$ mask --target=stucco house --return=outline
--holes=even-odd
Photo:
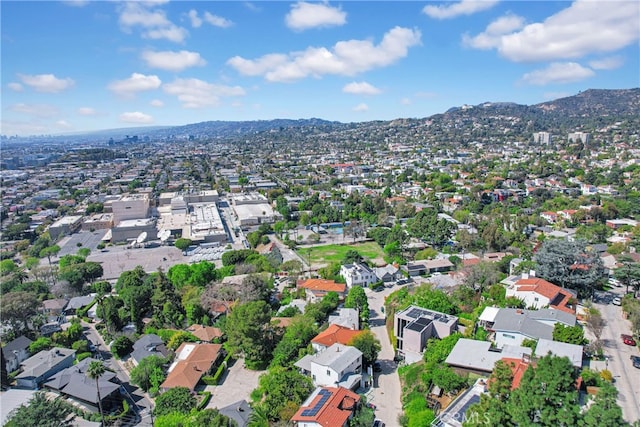
[[[48,379],[55,374],[66,368],[72,366],[75,358],[75,350],[57,347],[50,350],[44,350],[25,360],[21,364],[23,370],[16,378],[18,387],[33,389],[37,389]]]
[[[300,369],[303,374],[311,376],[315,385],[320,386],[334,386],[338,385],[350,389],[357,388],[360,384],[362,377],[362,352],[354,347],[344,345],[339,343],[336,343],[322,351],[313,355],[307,355],[297,361],[294,365]]]

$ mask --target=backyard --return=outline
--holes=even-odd
[[[365,243],[347,244],[334,244],[322,246],[317,246],[305,248],[301,248],[296,251],[298,255],[308,263],[315,267],[319,267],[327,265],[334,262],[341,262],[345,255],[350,250],[355,250],[366,259],[377,265],[381,265],[385,264],[383,257],[384,253],[380,247],[376,242],[363,242]]]

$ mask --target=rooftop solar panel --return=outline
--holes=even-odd
[[[317,394],[321,396],[313,408],[309,408],[302,411],[301,416],[307,416],[312,417],[316,415],[319,411],[325,404],[331,396],[332,394],[329,390],[321,389]]]

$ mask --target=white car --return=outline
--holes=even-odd
[[[621,304],[621,298],[619,297],[614,297],[612,300],[612,304],[620,306]]]

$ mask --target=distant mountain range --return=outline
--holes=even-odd
[[[508,102],[487,102],[473,106],[466,105],[452,108],[443,113],[420,119],[399,119],[384,121],[345,123],[314,118],[308,119],[282,119],[251,121],[210,121],[178,126],[162,126],[114,129],[81,134],[53,136],[39,139],[49,141],[83,141],[112,139],[119,141],[130,135],[140,135],[139,142],[151,139],[223,139],[242,140],[252,135],[260,135],[260,140],[265,140],[269,132],[315,134],[322,134],[353,130],[407,127],[429,128],[429,132],[437,131],[452,139],[489,138],[539,131],[565,131],[598,128],[626,119],[640,122],[640,88],[610,90],[606,89],[590,89],[571,96],[529,106]],[[478,131],[478,123],[489,130]],[[503,128],[494,134],[491,128]],[[470,125],[471,130],[465,128],[465,123]]]

